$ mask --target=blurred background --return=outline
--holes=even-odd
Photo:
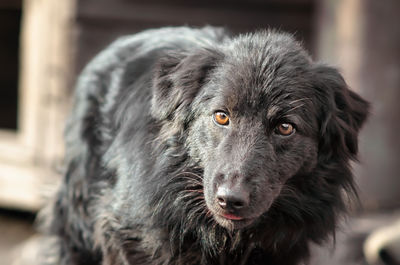
[[[97,53],[118,36],[134,33],[149,28],[179,25],[199,26],[210,25],[226,27],[234,33],[246,32],[264,28],[275,28],[293,33],[311,53],[314,58],[338,67],[352,89],[358,92],[373,104],[371,117],[361,133],[360,146],[360,164],[354,164],[362,205],[355,207],[353,217],[346,224],[338,236],[336,249],[325,252],[317,250],[313,264],[400,264],[395,254],[400,252],[400,236],[386,236],[386,242],[380,234],[391,235],[400,234],[400,226],[393,226],[399,218],[400,200],[400,103],[400,0],[170,0],[0,0],[0,264],[11,264],[10,253],[22,254],[15,247],[35,233],[33,223],[35,215],[52,193],[61,177],[59,173],[62,168],[63,148],[62,134],[76,77],[88,61]]]

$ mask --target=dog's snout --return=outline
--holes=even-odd
[[[225,210],[232,211],[239,210],[249,205],[249,194],[243,189],[239,187],[237,188],[229,188],[224,185],[222,185],[217,189],[216,198],[218,204],[221,208]]]

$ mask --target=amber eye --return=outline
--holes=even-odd
[[[227,114],[221,111],[219,111],[214,113],[214,119],[217,124],[226,126],[227,125],[229,124],[229,118]]]
[[[288,136],[294,133],[295,131],[295,129],[292,124],[288,123],[282,123],[278,125],[277,129],[277,133],[284,136]]]

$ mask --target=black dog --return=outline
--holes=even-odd
[[[298,264],[308,257],[308,242],[320,243],[334,233],[337,219],[344,210],[346,198],[354,194],[355,189],[349,163],[357,155],[357,134],[367,115],[368,104],[348,88],[342,77],[335,69],[313,62],[301,46],[290,35],[271,31],[262,31],[252,34],[230,37],[223,30],[208,27],[203,29],[169,28],[148,31],[116,41],[89,64],[78,81],[76,104],[67,128],[67,169],[62,187],[53,206],[50,233],[57,237],[58,264],[105,264],[109,265],[136,264],[259,264],[288,265]]]

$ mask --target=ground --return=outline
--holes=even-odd
[[[9,210],[0,209],[0,265],[8,265],[12,264],[12,255],[18,255],[15,250],[17,246],[27,239],[34,235],[35,231],[33,225],[34,215],[31,213],[11,211]]]

